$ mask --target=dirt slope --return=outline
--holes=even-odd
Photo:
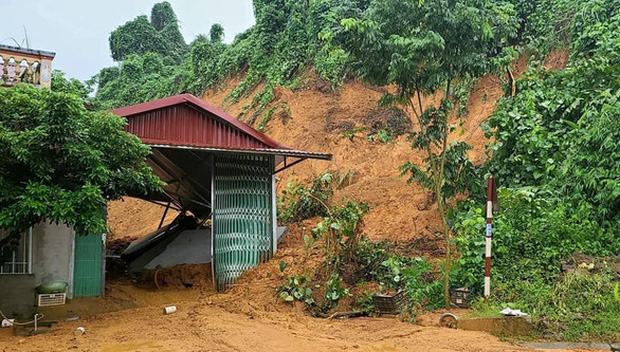
[[[269,107],[284,103],[290,113],[276,112],[264,131],[270,136],[288,146],[301,149],[331,153],[335,156],[332,162],[308,160],[278,175],[280,179],[278,190],[283,189],[292,177],[307,183],[314,175],[328,171],[350,175],[350,184],[336,191],[335,199],[342,201],[346,199],[367,202],[372,208],[366,219],[366,231],[369,238],[408,242],[417,238],[432,239],[432,235],[440,226],[435,204],[429,198],[428,193],[415,184],[408,184],[399,175],[398,167],[408,160],[419,163],[421,159],[420,153],[412,151],[405,135],[399,136],[392,143],[367,142],[366,137],[367,131],[360,133],[351,141],[342,137],[343,131],[355,127],[370,127],[373,121],[382,118],[377,102],[387,89],[370,87],[359,82],[349,82],[333,93],[326,84],[310,73],[302,81],[302,88],[294,91],[281,87],[276,88],[276,99]],[[452,138],[466,141],[474,147],[469,156],[478,164],[485,159],[485,146],[487,142],[480,126],[493,112],[496,102],[502,95],[501,80],[494,76],[487,76],[478,81],[472,88],[467,108],[469,113],[464,120],[463,127],[455,132]],[[113,237],[141,236],[155,229],[159,223],[163,209],[153,204],[127,198],[122,202],[111,202],[109,209],[109,224],[113,231]],[[240,81],[239,76],[230,79],[218,88],[207,91],[202,98],[206,101],[222,107],[235,117],[239,117],[254,96],[248,96],[231,105],[223,100]],[[567,52],[553,52],[547,60],[546,65],[549,69],[563,68],[567,62]],[[517,78],[527,67],[527,60],[525,55],[513,66]],[[240,118],[246,121],[253,111],[247,111]],[[424,100],[424,104],[436,102],[435,96]],[[175,215],[172,211],[167,220],[171,220]],[[260,91],[261,85],[254,92]]]
[[[367,235],[373,239],[388,239],[396,241],[406,241],[429,234],[439,223],[436,209],[428,197],[428,193],[415,184],[407,184],[404,178],[399,177],[398,167],[408,160],[418,163],[422,162],[420,153],[412,151],[405,135],[399,136],[392,143],[369,142],[366,138],[367,131],[359,134],[352,141],[342,137],[342,126],[355,127],[368,127],[368,122],[381,117],[372,115],[383,113],[376,105],[385,90],[373,88],[358,82],[347,83],[340,89],[334,92],[323,93],[314,76],[307,79],[308,87],[294,92],[282,87],[277,88],[275,104],[285,103],[290,110],[290,119],[276,113],[267,126],[266,133],[283,144],[300,149],[331,153],[335,156],[332,162],[308,160],[280,174],[279,190],[285,187],[290,178],[297,178],[303,182],[311,181],[312,176],[328,171],[354,175],[350,184],[336,191],[335,199],[346,199],[367,202],[372,208],[365,221]],[[489,76],[481,80],[473,89],[468,108],[470,113],[463,127],[464,131],[460,137],[475,147],[470,156],[478,162],[483,160],[486,140],[479,125],[490,116],[496,101],[502,94],[499,79]],[[223,90],[214,90],[206,92],[202,99],[213,104],[222,105],[222,101],[236,82],[232,79]],[[238,116],[250,97],[238,103],[224,108],[234,116]],[[431,96],[424,104],[432,103],[435,99]]]
[[[126,197],[122,200],[116,201],[108,203],[108,225],[112,230],[108,237],[109,240],[120,239],[125,237],[134,238],[141,237],[157,229],[166,208],[140,199]],[[164,223],[166,224],[172,221],[179,213],[171,209],[168,212]]]

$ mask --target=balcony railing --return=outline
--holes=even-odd
[[[20,60],[12,56],[7,57],[4,55],[0,54],[0,85],[5,86],[11,86],[21,82],[34,84],[37,85],[49,85],[51,81],[51,62],[47,61],[31,60],[24,58]]]

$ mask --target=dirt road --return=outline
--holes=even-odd
[[[63,321],[51,333],[27,338],[14,337],[7,328],[0,331],[0,351],[105,351],[109,352],[134,351],[250,351],[254,352],[267,351],[273,352],[284,351],[432,351],[526,351],[485,333],[471,332],[433,327],[424,327],[401,322],[394,318],[362,318],[343,320],[330,320],[316,319],[294,312],[266,312],[260,309],[246,309],[238,306],[228,297],[213,297],[213,301],[208,300],[179,302],[177,314],[164,315],[160,306],[155,306],[99,315],[73,322]],[[87,329],[84,335],[74,336],[74,331],[79,325]]]

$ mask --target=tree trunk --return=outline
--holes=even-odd
[[[451,308],[450,297],[450,273],[452,264],[451,247],[451,232],[449,227],[447,221],[445,213],[445,202],[441,194],[438,198],[438,210],[440,214],[442,222],[445,241],[446,251],[444,266],[444,274],[443,278],[444,292],[444,302],[446,310]]]

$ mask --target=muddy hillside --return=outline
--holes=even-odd
[[[416,184],[408,184],[397,168],[407,161],[420,163],[422,156],[418,151],[413,151],[407,139],[408,133],[416,128],[401,111],[393,108],[380,108],[377,101],[391,88],[376,88],[357,81],[346,82],[339,89],[332,89],[330,84],[309,73],[303,77],[300,87],[294,90],[283,87],[276,88],[276,98],[260,116],[273,107],[279,106],[262,131],[285,145],[293,148],[334,154],[333,162],[307,160],[279,174],[278,191],[282,191],[292,178],[305,184],[311,182],[312,178],[328,171],[336,177],[335,203],[351,200],[360,201],[370,204],[371,210],[365,218],[365,232],[373,240],[386,239],[399,242],[409,242],[421,238],[430,239],[441,228],[435,204],[429,193]],[[473,146],[469,157],[476,163],[482,163],[487,156],[484,148],[488,142],[480,125],[491,115],[499,98],[503,95],[503,80],[490,74],[471,85],[466,115],[461,126],[452,135],[453,140],[463,140]],[[128,198],[110,204],[108,222],[112,230],[111,238],[138,237],[156,229],[163,213],[163,208],[144,201]],[[258,126],[260,118],[250,109],[253,93],[243,97],[232,105],[227,97],[243,77],[232,77],[218,87],[204,92],[202,99],[224,109],[233,116],[247,123],[253,121],[254,128]],[[567,63],[567,53],[559,52],[548,56],[547,65],[549,69],[561,68]],[[383,129],[393,130],[391,140],[386,142],[367,137]],[[517,76],[527,67],[527,59],[523,57],[514,65]],[[425,98],[424,104],[438,103],[434,96]],[[169,212],[166,221],[172,220],[175,212]],[[254,88],[254,93],[261,91],[261,86]]]

